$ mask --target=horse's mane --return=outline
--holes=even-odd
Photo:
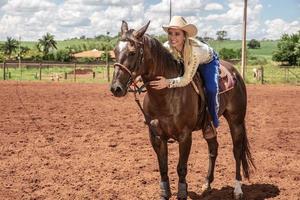
[[[148,48],[151,54],[151,58],[149,58],[148,62],[150,62],[151,67],[148,72],[152,75],[154,76],[161,75],[165,76],[167,78],[172,78],[179,75],[180,73],[180,66],[179,64],[174,57],[169,51],[169,50],[162,45],[158,40],[148,35],[144,35],[144,48]],[[146,59],[148,58],[144,58],[147,63]]]

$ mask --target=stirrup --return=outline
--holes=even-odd
[[[205,130],[203,130],[203,137],[206,139],[211,139],[217,136],[217,132],[216,129],[212,123],[211,121],[205,128]]]

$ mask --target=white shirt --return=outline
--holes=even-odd
[[[191,82],[193,78],[196,73],[199,64],[206,64],[212,61],[213,57],[213,49],[206,44],[194,38],[187,38],[190,43],[192,48],[191,56],[188,66],[184,65],[184,72],[183,76],[178,77],[170,79],[166,79],[169,81],[169,88],[179,87],[183,87],[187,85]],[[164,43],[165,47],[170,50],[170,46],[168,41]]]

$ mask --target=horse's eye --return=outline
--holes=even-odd
[[[136,54],[135,53],[134,51],[129,51],[128,55],[132,56]]]
[[[130,41],[130,46],[133,47],[134,47],[134,42]]]

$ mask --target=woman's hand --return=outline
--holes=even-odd
[[[169,83],[165,77],[161,76],[157,76],[155,81],[151,81],[150,84],[150,86],[154,89],[160,90],[161,89],[167,88],[169,85]]]

